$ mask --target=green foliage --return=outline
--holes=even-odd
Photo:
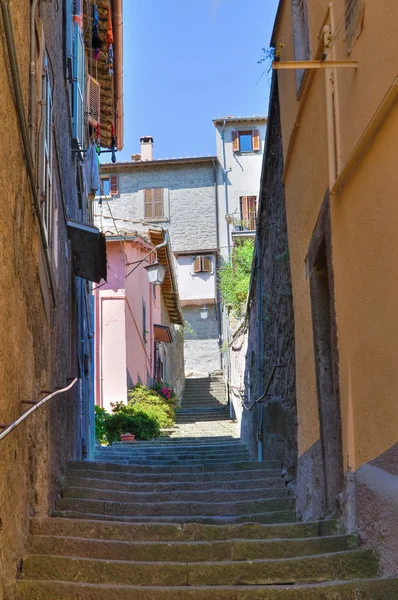
[[[174,394],[169,398],[167,398],[163,395],[159,394],[155,389],[149,389],[140,384],[138,384],[128,392],[128,405],[133,410],[139,410],[144,412],[158,421],[160,428],[168,428],[173,426],[175,421],[175,414],[174,409],[177,403],[177,400]]]
[[[109,444],[120,440],[120,436],[125,433],[130,433],[134,435],[139,439],[146,440],[152,439],[160,434],[159,426],[156,420],[148,415],[140,411],[130,412],[127,406],[123,405],[124,409],[114,410],[113,415],[107,414],[105,419],[106,439]]]
[[[95,436],[97,440],[101,443],[106,443],[107,439],[106,438],[106,419],[108,414],[105,409],[97,405],[95,407]]]
[[[242,307],[246,301],[249,288],[254,249],[254,243],[252,239],[245,239],[234,248],[232,260],[224,263],[220,270],[219,287],[221,292],[223,304],[232,310],[235,315],[238,315]]]

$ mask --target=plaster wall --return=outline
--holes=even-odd
[[[193,374],[200,374],[205,376],[212,372],[220,369],[219,328],[219,318],[217,314],[215,305],[208,305],[209,315],[207,320],[201,319],[199,310],[200,306],[187,306],[183,307],[184,318],[192,330],[192,333],[185,331],[185,342],[184,346],[185,362],[185,372],[186,376]]]
[[[153,327],[155,323],[161,324],[161,292],[157,287],[155,295],[142,264],[126,279],[126,262],[134,262],[140,260],[148,253],[149,247],[140,241],[133,242],[107,241],[108,270],[108,283],[97,291],[97,331],[96,348],[102,362],[96,374],[97,382],[97,402],[107,410],[111,410],[110,404],[119,401],[126,401],[128,389],[136,383],[151,384],[153,375],[153,360],[154,338]],[[146,323],[144,323],[144,304],[145,308]]]
[[[149,225],[157,225],[169,230],[173,251],[184,251],[217,248],[215,182],[213,163],[209,162],[185,165],[157,165],[142,167],[135,165],[129,170],[115,167],[114,172],[118,174],[119,194],[108,199],[110,208],[119,230],[134,232],[138,230],[146,231]],[[164,190],[164,218],[147,220],[144,225],[144,189],[161,186]],[[96,225],[105,231],[117,234],[107,203],[99,205],[97,200],[94,204]]]
[[[219,204],[218,216],[220,249],[223,256],[227,256],[227,247],[228,243],[226,215],[235,213],[240,219],[240,196],[252,195],[258,198],[266,129],[266,124],[262,122],[238,122],[232,123],[227,121],[224,130],[224,138],[226,173],[228,192],[228,210],[226,205],[225,190],[223,172],[224,165],[222,133],[222,126],[216,125],[216,152],[218,160],[217,180]],[[234,153],[232,147],[232,132],[236,130],[260,129],[260,151],[244,153]]]
[[[398,412],[395,401],[398,384],[394,359],[397,354],[397,326],[396,307],[398,296],[395,273],[397,261],[396,201],[397,176],[394,161],[398,123],[398,109],[396,104],[376,135],[369,143],[340,193],[331,197],[332,252],[338,337],[344,469],[355,472],[396,445]],[[324,195],[329,183],[326,140],[325,75],[317,71],[301,106],[296,96],[294,71],[280,71],[279,76],[285,169],[284,175],[295,317],[299,459],[298,506],[306,507],[309,496],[314,495],[322,473],[317,449],[319,445],[319,425],[314,369],[309,281],[306,276],[305,259]],[[395,79],[398,51],[392,31],[398,17],[398,5],[384,2],[366,2],[362,31],[348,58],[359,61],[357,70],[338,69],[337,75],[340,101],[341,161],[344,165]],[[363,505],[363,493],[378,510],[377,496],[364,491],[364,484],[357,487],[357,504],[353,503],[346,483],[343,496],[343,513],[347,522],[347,513]],[[282,2],[279,23],[273,39],[276,43],[291,36],[290,2]],[[323,16],[317,2],[309,0],[312,55],[316,54],[317,38]],[[386,549],[391,541],[373,536],[374,545],[381,550],[383,567],[390,573],[398,571],[398,563]],[[336,57],[348,59],[344,28],[336,42]],[[334,2],[337,20],[344,15],[344,1]],[[321,501],[316,509],[302,513],[306,518],[322,515]],[[306,487],[300,485],[300,472],[308,477],[312,471],[312,482]],[[281,60],[292,60],[292,45],[287,45]],[[381,50],[383,61],[371,50],[377,42]],[[357,509],[359,528],[364,513]]]
[[[214,255],[204,255],[211,259],[212,265],[212,273],[194,273],[193,266],[195,259],[197,255],[181,256],[177,256],[177,271],[179,286],[179,293],[181,301],[186,303],[193,300],[203,301],[208,299],[214,301],[216,297],[216,274],[215,259]]]

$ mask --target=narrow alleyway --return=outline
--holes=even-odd
[[[398,580],[378,580],[378,561],[372,551],[360,548],[357,536],[341,534],[337,521],[306,523],[295,522],[295,501],[283,483],[279,462],[251,462],[219,393],[221,389],[215,382],[198,381],[189,383],[176,426],[169,436],[150,442],[138,442],[128,446],[119,444],[98,450],[95,462],[76,462],[71,465],[53,518],[32,518],[28,557],[24,559],[21,579],[17,582],[17,599],[22,600],[167,600],[191,598],[195,600],[302,599],[360,599],[386,600],[398,597]]]

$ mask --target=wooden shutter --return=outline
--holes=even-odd
[[[145,206],[144,211],[144,218],[151,218],[153,217],[152,208],[152,189],[145,189],[144,192],[144,202]]]
[[[248,198],[247,196],[243,196],[242,198],[241,196],[241,217],[243,221],[246,221],[248,218]]]
[[[247,197],[248,219],[248,226],[251,231],[255,231],[256,229],[257,204],[256,197],[257,196],[251,196]]]
[[[212,265],[211,261],[212,260],[207,257],[202,257],[202,272],[211,273],[212,269]]]
[[[157,217],[162,218],[163,216],[163,189],[161,188],[155,188],[154,191],[154,217]]]
[[[118,176],[116,175],[110,175],[110,179],[109,177],[110,183],[110,194],[111,196],[115,196],[119,194],[118,185]]]
[[[93,127],[97,127],[100,122],[100,85],[98,81],[94,78],[89,75],[87,77],[87,105],[88,121]]]
[[[260,134],[259,129],[254,129],[252,132],[252,145],[253,151],[259,151],[260,149]]]
[[[198,273],[201,272],[201,257],[199,256],[195,258],[193,265],[193,271],[194,273]]]
[[[232,134],[233,152],[239,152],[240,148],[239,137],[239,132],[237,131],[233,131]]]

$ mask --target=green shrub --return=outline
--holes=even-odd
[[[106,434],[106,419],[108,414],[105,409],[95,404],[95,436],[97,440],[101,443],[107,443]]]
[[[153,418],[141,411],[135,411],[134,415],[127,411],[123,411],[119,410],[111,415],[109,413],[105,419],[106,440],[110,444],[120,440],[120,436],[125,433],[129,433],[134,435],[139,439],[148,440],[159,435],[160,431],[157,421]]]
[[[221,267],[219,277],[219,287],[221,292],[223,304],[232,310],[235,315],[239,314],[246,301],[249,288],[254,249],[254,243],[252,239],[247,239],[236,245],[233,251],[233,257]]]
[[[175,414],[174,410],[177,400],[175,396],[168,399],[161,395],[154,389],[149,389],[144,386],[138,384],[128,392],[128,402],[127,406],[131,409],[133,413],[138,410],[143,412],[149,416],[156,419],[160,428],[168,428],[173,426],[175,421]]]

